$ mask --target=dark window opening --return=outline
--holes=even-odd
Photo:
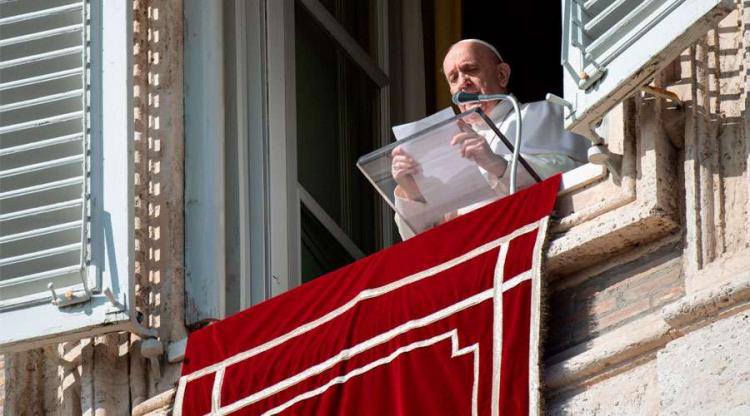
[[[546,2],[531,14],[530,4],[523,2],[489,2],[478,0],[423,0],[423,20],[425,53],[427,114],[432,113],[447,106],[449,98],[447,84],[437,76],[431,79],[436,67],[441,70],[443,57],[451,44],[463,38],[478,38],[493,44],[511,67],[510,91],[523,102],[544,100],[546,93],[552,93],[563,96],[563,75],[560,63],[561,33],[561,6],[559,2]]]

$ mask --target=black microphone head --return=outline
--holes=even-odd
[[[454,104],[458,105],[467,103],[472,102],[479,101],[479,94],[473,93],[468,93],[460,91],[453,95],[452,100]]]

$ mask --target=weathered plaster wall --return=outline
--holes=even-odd
[[[647,415],[658,414],[659,404],[656,363],[651,361],[633,368],[599,383],[588,386],[582,386],[556,398],[549,403],[549,415],[605,415],[618,416]]]
[[[750,312],[745,311],[688,334],[668,344],[665,348],[658,352],[656,362],[658,378],[659,408],[661,414],[670,415],[680,415],[697,414],[746,415],[750,414],[750,347]]]
[[[135,0],[134,25],[136,66],[134,71],[135,83],[136,205],[136,259],[137,297],[148,327],[158,328],[160,339],[166,343],[184,338],[187,334],[183,321],[184,314],[183,203],[184,174],[183,91],[183,16],[181,0]],[[180,365],[169,365],[163,360],[157,376],[149,365],[131,369],[131,373],[145,375],[149,381],[147,386],[132,391],[133,405],[171,387],[179,374]]]

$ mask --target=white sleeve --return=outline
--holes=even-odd
[[[441,218],[436,216],[428,207],[426,203],[411,200],[395,195],[395,202],[396,210],[395,221],[400,234],[403,240],[410,238],[419,233],[434,226],[440,222]]]

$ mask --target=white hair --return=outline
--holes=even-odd
[[[479,44],[489,49],[498,59],[503,64],[504,60],[498,51],[494,46],[487,42],[479,39],[463,39],[453,44],[449,49],[449,51],[453,49],[457,45],[465,43],[472,43]]]

